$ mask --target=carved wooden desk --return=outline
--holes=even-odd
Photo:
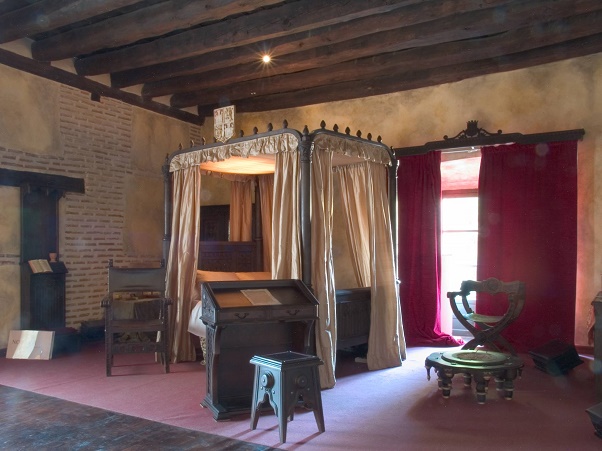
[[[508,354],[478,350],[462,350],[458,351],[438,352],[429,355],[425,362],[428,377],[430,381],[430,368],[434,368],[438,377],[438,385],[444,398],[450,397],[452,379],[455,374],[463,374],[465,386],[470,387],[473,378],[475,382],[477,402],[483,404],[486,398],[486,391],[491,378],[495,379],[498,391],[503,391],[506,399],[512,399],[514,387],[514,380],[521,375],[524,364],[520,358]]]
[[[312,340],[313,325],[318,313],[318,301],[304,283],[299,280],[285,280],[206,282],[201,284],[202,304],[202,320],[207,326],[207,393],[200,405],[211,410],[215,420],[227,420],[232,414],[251,412],[254,372],[250,360],[253,356],[288,351],[296,351],[308,353]]]

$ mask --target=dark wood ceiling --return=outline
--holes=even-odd
[[[0,63],[91,91],[95,97],[110,96],[192,122],[200,122],[217,107],[234,104],[238,112],[257,112],[365,97],[419,88],[591,54],[602,51],[602,0],[451,0],[298,0],[294,1],[260,0],[0,0]],[[31,55],[18,55],[5,45],[23,41],[31,45]],[[267,51],[273,59],[269,64],[260,63],[260,56]]]

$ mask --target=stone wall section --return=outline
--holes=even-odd
[[[100,302],[107,289],[107,264],[109,259],[114,259],[115,266],[157,265],[162,255],[128,255],[124,249],[123,240],[126,211],[126,195],[125,188],[129,177],[138,176],[153,178],[162,186],[163,180],[161,170],[145,173],[132,167],[132,120],[134,107],[109,98],[101,98],[100,102],[91,101],[88,93],[61,84],[59,99],[59,114],[61,146],[54,155],[38,155],[14,149],[0,147],[0,166],[7,169],[39,172],[85,179],[85,194],[67,193],[60,203],[60,232],[59,259],[65,263],[69,271],[66,281],[66,322],[68,327],[79,328],[82,321],[102,319],[103,315]],[[3,255],[0,264],[18,265],[19,256]],[[200,137],[200,128],[190,124],[192,140]],[[163,206],[163,198],[156,200]]]

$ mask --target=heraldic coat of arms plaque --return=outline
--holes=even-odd
[[[235,118],[235,105],[214,109],[214,135],[216,140],[224,143],[234,136]]]

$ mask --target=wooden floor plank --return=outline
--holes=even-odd
[[[90,450],[146,450],[150,449],[171,450],[188,450],[209,449],[217,451],[227,450],[256,451],[266,451],[274,448],[235,440],[211,434],[189,430],[59,399],[22,390],[0,385],[0,449],[67,449]]]

